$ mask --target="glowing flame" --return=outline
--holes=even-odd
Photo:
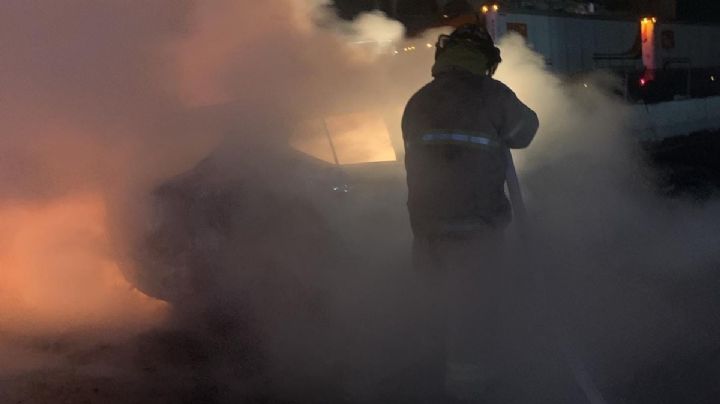
[[[123,276],[113,256],[105,220],[106,211],[104,202],[100,195],[86,194],[30,204],[26,203],[0,207],[0,268],[0,330],[21,329],[25,332],[40,331],[78,326],[83,327],[101,324],[110,328],[145,327],[162,319],[168,306],[164,303],[150,298],[131,286]]]

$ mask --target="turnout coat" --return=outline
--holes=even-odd
[[[408,189],[408,206],[412,228],[415,236],[429,236],[458,231],[471,231],[475,229],[503,228],[512,220],[509,202],[504,192],[505,173],[508,162],[503,148],[524,148],[530,144],[538,128],[538,119],[535,113],[518,99],[506,85],[486,75],[476,74],[461,68],[448,68],[436,73],[434,80],[413,95],[406,106],[402,121]]]

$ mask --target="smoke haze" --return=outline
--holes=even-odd
[[[141,364],[121,359],[116,366],[133,374],[149,364],[162,368],[150,382],[173,376],[179,385],[190,379],[219,402],[271,392],[277,400],[308,402],[340,398],[352,402],[372,402],[397,379],[414,353],[404,345],[423,297],[407,293],[413,278],[409,263],[410,234],[404,203],[403,171],[399,163],[375,177],[375,186],[362,179],[346,196],[333,193],[330,187],[354,181],[330,169],[320,170],[287,146],[292,133],[304,122],[356,113],[383,117],[393,145],[400,145],[399,121],[405,101],[430,78],[436,31],[403,43],[403,26],[377,13],[362,14],[355,22],[340,21],[321,1],[168,0],[65,3],[9,0],[0,4],[0,52],[6,56],[0,70],[0,223],[0,355],[14,359],[2,362],[0,374],[60,367],[69,360],[60,351],[37,357],[27,339],[90,333],[72,352],[121,336],[150,335],[135,349],[124,348],[114,355],[145,353]],[[649,183],[629,128],[630,111],[612,95],[613,79],[598,75],[572,86],[546,71],[543,60],[514,35],[501,41],[503,61],[496,76],[538,113],[542,127],[530,149],[516,153],[530,213],[534,248],[514,255],[532,257],[532,270],[550,270],[567,321],[601,387],[608,388],[695,331],[698,351],[708,344],[713,332],[665,300],[664,284],[690,278],[717,262],[713,233],[718,219],[716,203],[703,206],[660,200]],[[169,182],[187,191],[188,209],[175,211],[158,203],[157,188]],[[137,259],[153,254],[147,234],[163,229],[172,258]],[[144,271],[153,271],[169,292],[160,296],[134,284]],[[176,365],[171,356],[196,358],[203,366]],[[212,225],[205,220],[214,212],[231,212]],[[180,345],[179,352],[160,350],[155,345]],[[172,338],[163,334],[169,320]],[[241,323],[224,326],[227,317]]]

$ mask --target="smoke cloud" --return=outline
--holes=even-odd
[[[405,293],[414,280],[409,261],[410,232],[404,205],[405,191],[401,164],[387,164],[382,174],[352,166],[338,170],[315,160],[333,161],[332,153],[310,157],[288,146],[298,133],[327,133],[336,121],[338,149],[346,135],[374,118],[400,152],[399,122],[405,100],[429,79],[437,31],[405,41],[402,26],[378,13],[363,14],[354,22],[339,21],[323,1],[176,0],[56,3],[9,0],[0,5],[0,53],[8,56],[0,68],[0,222],[0,353],[3,338],[24,347],[7,369],[57,367],[57,361],[26,354],[28,335],[52,337],[90,330],[104,336],[160,330],[135,340],[145,362],[118,361],[136,375],[149,364],[162,368],[149,383],[174,375],[198,388],[165,392],[221,402],[271,393],[277,400],[374,402],[399,381],[414,353],[404,346],[423,297]],[[664,300],[662,288],[647,287],[686,278],[688,271],[701,271],[716,258],[711,242],[717,207],[661,201],[647,182],[637,146],[627,128],[630,110],[612,96],[613,80],[597,74],[574,86],[547,72],[542,60],[513,35],[500,43],[504,61],[496,75],[540,115],[541,130],[530,149],[517,153],[531,217],[533,248],[514,254],[534,256],[533,268],[551,271],[565,314],[602,388],[618,382],[681,338],[683,327],[701,327]],[[203,365],[184,367],[169,357],[189,358]],[[172,318],[172,332],[164,334],[166,319]],[[350,182],[348,194],[332,191]],[[657,338],[662,323],[671,329]],[[310,135],[306,150],[316,150]]]
[[[545,71],[541,57],[524,46],[522,37],[511,35],[500,41],[504,61],[496,76],[517,92],[518,96],[538,113],[541,125],[537,138],[528,150],[517,153],[530,217],[531,246],[528,253],[532,262],[525,270],[544,272],[551,281],[547,291],[553,295],[549,307],[571,330],[571,339],[601,388],[607,391],[632,380],[637,369],[666,359],[670,351],[690,335],[714,335],[714,326],[707,322],[706,299],[698,296],[695,302],[685,302],[689,306],[698,305],[698,311],[692,316],[668,298],[674,282],[692,282],[702,277],[719,259],[712,242],[714,229],[718,221],[718,203],[712,201],[703,205],[683,201],[662,199],[655,186],[656,176],[645,166],[641,148],[628,126],[632,118],[630,107],[617,100],[620,87],[615,78],[597,72],[568,84]],[[693,337],[689,351],[701,351],[711,346],[710,339]]]

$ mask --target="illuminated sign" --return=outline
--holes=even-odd
[[[655,55],[655,27],[657,20],[653,17],[645,17],[641,19],[640,30],[641,30],[642,50],[642,59],[645,70],[643,77],[646,83],[655,79],[656,60]],[[645,84],[641,82],[641,86]]]

